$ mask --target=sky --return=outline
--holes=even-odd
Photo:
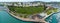
[[[0,0],[0,2],[28,2],[35,1],[39,1],[50,2],[60,2],[60,0]]]

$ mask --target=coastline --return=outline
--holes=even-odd
[[[38,20],[35,20],[27,18],[23,18],[16,16],[11,13],[8,14],[12,14],[10,15],[18,19],[24,21],[28,21],[37,22],[41,22],[48,23],[42,19]]]
[[[12,14],[10,15],[20,20],[27,21],[39,22],[43,22],[47,23],[44,19],[45,19],[50,16],[54,13],[56,12],[52,12],[51,14],[47,15],[42,19],[36,20],[35,20],[28,18],[22,18],[18,16],[16,16],[12,13],[8,12],[10,14]],[[59,12],[58,10],[57,12]]]
[[[44,18],[39,20],[35,20],[28,18],[22,18],[18,16],[13,15],[13,13],[8,12],[11,16],[23,21],[27,21],[38,22],[43,22],[48,23],[43,19],[45,19],[50,16],[54,13],[56,12],[54,12],[52,13],[48,15],[47,14],[45,18],[44,16]],[[57,12],[59,12],[58,10]]]
[[[43,20],[50,16],[54,13],[56,12],[54,12],[48,15],[45,16],[47,17],[45,17],[41,20],[35,20],[28,18],[22,18],[18,16],[16,16],[12,13],[8,12],[11,16],[16,18],[20,20],[27,21],[38,22],[43,22],[47,23],[47,22]],[[58,12],[59,12],[59,11],[58,10]]]
[[[53,14],[54,12],[50,14],[45,16],[43,19],[45,19]]]
[[[52,13],[48,15],[45,15],[47,16],[42,19],[45,19],[50,16],[54,13],[57,13],[55,12]],[[59,12],[59,9],[56,11]]]

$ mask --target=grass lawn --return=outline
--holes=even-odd
[[[19,7],[13,6],[9,6],[9,9],[14,12],[15,11],[17,13],[26,14],[30,14],[41,13],[44,9],[44,7],[42,6],[36,6],[24,7]]]
[[[57,12],[58,9],[57,8],[54,8],[47,10],[46,14],[47,12],[47,16],[48,15],[54,12]]]
[[[28,18],[29,15],[33,14],[40,13],[44,12],[44,7],[42,6],[33,6],[27,7],[23,7],[19,6],[21,7],[13,6],[8,6],[9,10],[16,13],[21,14],[28,14],[26,15],[19,15],[24,18]],[[50,9],[46,11],[47,15],[51,14],[53,12],[51,11],[56,12],[57,12],[57,8],[54,8]]]

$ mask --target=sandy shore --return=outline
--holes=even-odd
[[[8,14],[12,14],[10,15],[18,19],[25,21],[29,21],[38,22],[42,22],[47,23],[44,19],[32,20],[34,19],[26,18],[22,18],[18,16],[16,16],[11,13]]]

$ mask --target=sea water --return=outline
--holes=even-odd
[[[55,13],[45,19],[48,23],[60,23],[60,12],[56,12],[58,13]]]

